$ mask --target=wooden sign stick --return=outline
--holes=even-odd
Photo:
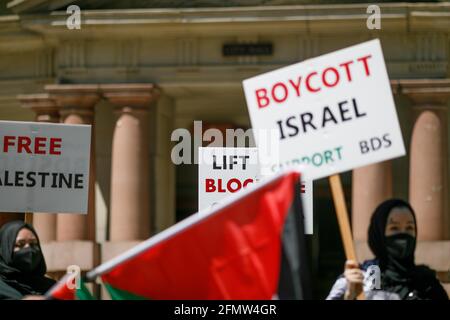
[[[357,261],[356,253],[352,236],[351,231],[346,204],[341,181],[339,173],[329,177],[329,180],[332,192],[335,207],[339,226],[344,248],[346,259],[349,260]],[[358,300],[365,300],[364,294],[363,292],[358,296]]]

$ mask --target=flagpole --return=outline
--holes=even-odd
[[[349,260],[357,261],[356,253],[352,236],[346,203],[341,181],[339,174],[335,174],[329,177],[329,181],[331,188],[338,222],[343,243],[346,259]],[[365,300],[364,293],[362,290],[362,293],[358,296],[358,300]]]
[[[209,208],[202,210],[195,214],[193,214],[187,218],[146,240],[127,251],[100,265],[87,273],[86,278],[87,281],[93,281],[97,277],[109,271],[119,264],[138,255],[144,251],[156,245],[162,241],[166,240],[174,236],[188,227],[196,224],[203,220],[208,218],[208,216],[213,215],[232,205],[233,203],[246,197],[253,192],[261,188],[263,188],[273,183],[288,173],[296,172],[299,173],[299,170],[283,170],[272,176],[262,179],[258,184],[252,184],[236,193],[232,194],[217,205],[212,208]]]
[[[48,300],[52,298],[53,293],[59,289],[61,285],[67,285],[68,280],[70,277],[74,277],[75,276],[68,273],[67,273],[55,283],[44,295],[46,298]],[[71,281],[73,280],[72,278]]]

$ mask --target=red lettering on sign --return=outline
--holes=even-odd
[[[305,193],[306,191],[305,187],[306,189],[306,187],[304,183],[302,181],[301,185],[300,190],[301,193]]]
[[[15,140],[15,136],[4,136],[3,147],[3,152],[6,153],[8,152],[8,147],[10,146],[14,146],[14,141],[12,140]]]
[[[272,88],[271,93],[274,100],[275,101],[279,103],[280,103],[284,102],[287,98],[288,94],[288,90],[285,84],[280,82],[278,83],[276,83]],[[276,93],[277,92],[282,92],[280,93],[282,94],[278,93],[278,97]],[[281,88],[281,90],[279,89],[276,88]]]
[[[218,192],[220,193],[224,193],[227,191],[223,188],[222,183],[222,179],[218,179]]]
[[[286,79],[283,81],[278,80],[273,84],[266,88],[259,88],[255,90],[255,94],[257,105],[259,109],[268,107],[272,104],[281,104],[288,100],[291,96],[300,97],[302,93],[308,92],[311,94],[316,94],[328,88],[336,87],[345,83],[349,83],[353,81],[355,75],[359,74],[364,77],[371,77],[371,69],[369,65],[369,60],[373,56],[369,54],[351,60],[340,62],[333,66],[326,66],[317,70],[312,70],[307,73],[300,75],[294,79]],[[302,92],[302,89],[307,90]]]
[[[313,72],[309,74],[306,78],[306,86],[308,90],[308,91],[313,92],[317,92],[321,90],[320,88],[315,88],[311,87],[310,82],[310,78],[315,75],[317,75],[317,72]]]
[[[300,87],[301,77],[298,77],[298,81],[296,82],[292,81],[294,80],[289,79],[289,82],[292,86],[296,92],[298,98],[299,96],[300,98]]]
[[[44,137],[36,137],[34,145],[34,153],[37,154],[45,154],[45,144],[46,138]]]
[[[54,155],[61,155],[62,142],[62,138],[33,137],[22,136],[3,136],[3,152],[5,153],[12,152],[11,148],[16,147],[15,152],[19,153],[36,154],[43,155],[47,154]]]
[[[367,59],[368,59],[372,57],[371,55],[368,55],[357,59],[357,61],[362,61],[364,65],[365,71],[367,76],[371,75],[370,74],[369,65],[368,67]]]
[[[269,105],[270,102],[268,98],[267,97],[267,90],[265,89],[260,89],[255,92],[259,108],[263,108]]]
[[[335,68],[331,67],[329,67],[324,70],[322,74],[322,82],[328,87],[332,87],[336,86],[339,82],[340,77],[338,72]],[[329,71],[333,71],[332,72],[334,75],[334,82],[329,82],[329,75],[327,78],[327,73],[328,75],[330,74]]]
[[[22,149],[25,149],[25,152],[28,153],[32,153],[31,149],[30,148],[31,140],[29,137],[23,136],[19,136],[18,139],[17,153],[22,153]]]
[[[347,79],[350,83],[352,80],[351,74],[350,70],[349,65],[353,63],[353,61],[349,61],[342,63],[338,66],[344,67],[345,71],[346,71]]]
[[[246,179],[243,184],[243,187],[245,187],[249,184],[254,182],[254,180],[252,179]]]
[[[205,182],[205,186],[206,192],[215,192],[216,189],[214,184],[214,180],[212,179],[206,179]]]
[[[224,183],[223,179],[220,178],[216,180],[214,179],[208,178],[206,179],[205,180],[205,190],[207,193],[216,192],[222,193],[229,192],[233,193],[238,191],[249,184],[254,182],[254,180],[252,179],[247,179],[243,182],[242,183],[239,179],[235,178],[230,179],[227,183]]]
[[[237,179],[232,179],[228,181],[227,185],[227,189],[231,192],[233,193],[239,190],[242,186],[241,187],[241,182]],[[233,184],[235,184],[235,186],[233,189]]]
[[[61,155],[62,139],[60,138],[50,138],[50,147],[49,154],[54,155]]]

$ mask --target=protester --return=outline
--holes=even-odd
[[[12,221],[2,226],[0,230],[0,299],[23,299],[32,300],[43,299],[43,294],[56,282],[45,276],[46,270],[46,264],[43,256],[38,237],[33,227],[22,221]]]
[[[368,232],[368,240],[369,246],[376,259],[365,261],[360,267],[355,261],[347,261],[344,274],[336,281],[327,298],[331,300],[346,299],[355,299],[363,290],[367,300],[419,300],[423,299],[440,300],[448,300],[448,295],[436,277],[435,272],[427,266],[415,264],[414,254],[416,246],[417,228],[415,216],[413,209],[407,202],[397,199],[392,199],[379,204],[372,216]],[[374,288],[374,275],[367,276],[368,268],[373,268],[374,265],[378,266],[380,271],[380,289]]]

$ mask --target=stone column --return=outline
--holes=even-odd
[[[411,141],[410,160],[410,178],[409,195],[411,204],[416,211],[418,226],[418,240],[446,240],[448,228],[448,220],[446,216],[448,209],[448,185],[447,172],[448,168],[447,107],[450,94],[450,80],[444,80],[405,80],[400,83],[403,92],[411,101],[416,115]]]
[[[377,206],[382,202],[392,197],[392,165],[391,161],[385,161],[353,170],[352,179],[352,225],[354,240],[367,241],[367,236],[368,228],[372,214]]]
[[[352,228],[355,241],[367,241],[367,234],[370,221],[372,215],[377,206],[382,202],[392,197],[393,193],[392,188],[392,161],[386,161],[355,169],[352,171]],[[391,82],[391,89],[393,94],[398,94],[398,81],[395,80]]]
[[[46,86],[46,90],[55,101],[60,108],[60,112],[62,121],[67,124],[92,124],[90,171],[89,184],[88,211],[87,215],[77,214],[58,214],[57,221],[57,241],[85,240],[95,240],[95,144],[95,132],[93,122],[94,108],[99,99],[98,85],[75,85],[63,84],[61,85],[50,85]]]
[[[24,108],[30,108],[36,115],[36,122],[45,122],[56,123],[60,122],[60,117],[59,110],[54,100],[50,98],[48,94],[45,93],[41,94],[19,95],[18,98]],[[50,242],[56,240],[57,216],[55,213],[35,213],[33,217],[33,225],[39,236],[41,242]]]
[[[175,205],[176,201],[175,196],[176,181],[175,176],[175,166],[171,158],[172,147],[174,144],[171,140],[171,136],[174,126],[175,111],[174,109],[175,101],[164,95],[158,100],[157,106],[153,110],[151,122],[151,128],[153,132],[152,141],[154,145],[151,153],[152,159],[151,188],[151,192],[153,195],[154,202],[151,207],[156,212],[153,216],[153,226],[152,231],[159,232],[171,226],[176,222],[175,209]]]
[[[151,229],[150,220],[149,156],[149,107],[159,96],[159,89],[151,84],[122,84],[120,85],[102,85],[101,89],[105,98],[113,105],[118,116],[114,132],[112,145],[110,227],[110,241],[129,241],[149,238]]]

